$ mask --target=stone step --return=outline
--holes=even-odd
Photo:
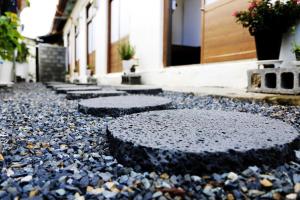
[[[102,90],[102,88],[97,86],[74,86],[76,87],[71,86],[70,87],[66,87],[58,88],[56,89],[56,93],[61,94],[66,94],[67,92],[76,91],[89,91]]]
[[[169,99],[161,97],[147,96],[137,96],[129,96],[107,97],[97,98],[93,99],[83,100],[79,103],[79,111],[86,114],[90,114],[102,117],[107,116],[118,117],[124,115],[154,110],[161,110],[170,108],[172,103]]]
[[[124,95],[128,94],[126,92],[118,91],[109,90],[103,91],[97,91],[91,90],[93,91],[83,91],[67,92],[67,94],[66,98],[69,100],[83,99],[87,99],[101,97],[118,96]]]
[[[107,132],[111,149],[111,153],[123,164],[137,169],[141,167],[146,170],[157,170],[163,172],[180,173],[204,174],[210,172],[215,172],[246,169],[249,166],[266,164],[270,166],[276,166],[285,162],[295,159],[295,155],[294,150],[299,148],[300,140],[298,132],[291,126],[281,121],[246,113],[234,112],[199,110],[189,110],[176,110],[154,111],[124,116],[116,119],[109,124]]]
[[[118,91],[122,91],[132,94],[143,94],[152,95],[156,95],[163,92],[162,88],[157,87],[141,86],[143,85],[139,86],[135,85],[136,86],[126,86],[117,88]]]

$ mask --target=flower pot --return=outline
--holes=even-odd
[[[28,63],[16,63],[16,76],[22,78],[20,79],[28,80],[28,73],[29,67]]]
[[[13,73],[12,75],[13,69],[13,63],[11,62],[5,61],[1,61],[0,59],[0,83],[7,84],[11,84],[13,80]]]
[[[87,69],[86,72],[86,74],[88,77],[91,76],[92,72],[90,69]]]
[[[134,60],[122,60],[122,62],[123,72],[128,73],[129,73],[131,68],[134,64]]]
[[[278,60],[279,58],[281,46],[282,38],[282,33],[276,33],[276,31],[272,32],[259,32],[255,34],[256,51],[258,60]]]

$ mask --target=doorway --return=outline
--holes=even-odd
[[[201,61],[201,0],[169,0],[169,17],[168,52],[168,60],[167,65],[170,66],[188,65],[195,64],[199,64]]]
[[[119,55],[119,45],[125,42],[129,42],[129,26],[130,22],[129,18],[130,14],[129,4],[124,1],[118,0],[109,0],[109,25],[108,30],[109,28],[108,45],[108,73],[122,72],[122,62]]]

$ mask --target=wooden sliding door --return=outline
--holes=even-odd
[[[254,38],[250,36],[248,30],[244,28],[240,25],[235,22],[235,18],[231,15],[235,11],[247,9],[248,1],[244,0],[218,0],[213,3],[203,6],[202,21],[203,24],[202,29],[202,52],[201,59],[202,63],[218,62],[223,61],[228,61],[244,59],[256,58],[256,54]]]

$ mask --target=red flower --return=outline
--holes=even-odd
[[[256,1],[253,1],[249,4],[248,9],[250,11],[257,7],[257,5]]]
[[[239,13],[238,11],[234,11],[232,14],[232,16],[237,17]]]

